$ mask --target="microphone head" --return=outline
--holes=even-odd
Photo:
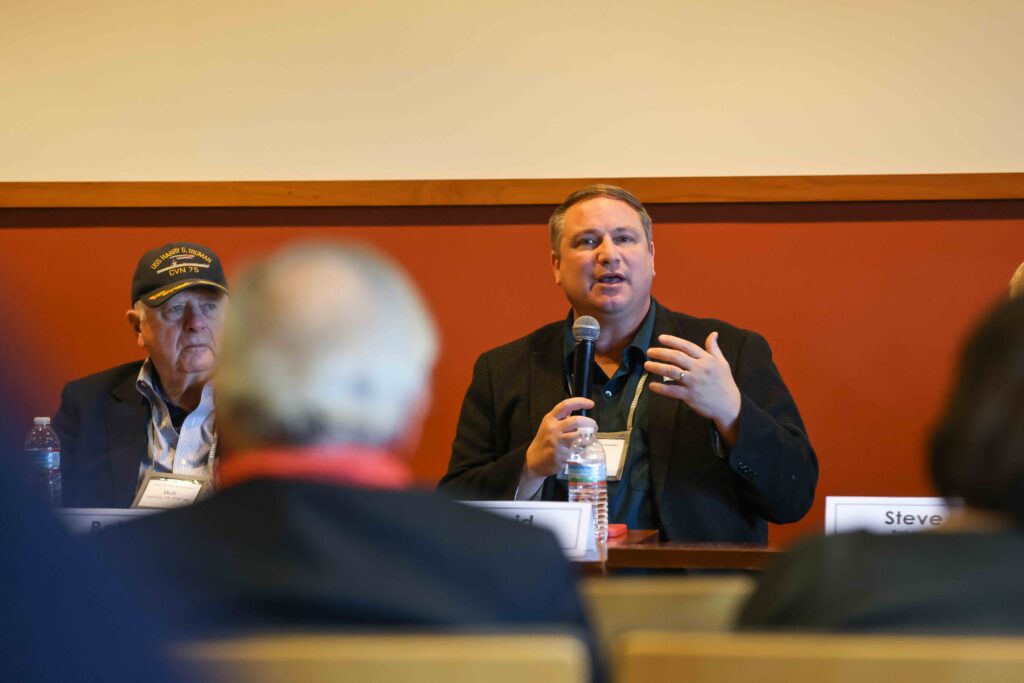
[[[592,342],[596,342],[600,334],[600,324],[596,319],[590,316],[580,316],[574,321],[572,329],[574,338],[576,342],[587,341]]]

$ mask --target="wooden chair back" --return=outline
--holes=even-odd
[[[734,681],[754,681],[762,683],[1000,683],[1024,679],[1024,639],[1008,638],[895,636],[830,634],[762,634],[744,633],[706,634],[651,632],[633,632],[622,637],[617,644],[614,659],[617,683],[655,683],[662,681],[684,680],[688,683],[720,683]]]
[[[744,576],[714,577],[595,577],[582,579],[580,588],[599,639],[605,650],[610,652],[612,644],[618,636],[635,629],[709,632],[730,630],[737,612],[753,588],[753,580]]]
[[[585,683],[589,677],[589,663],[585,646],[575,637],[559,634],[416,635],[288,634],[212,640],[188,643],[175,648],[174,654],[188,666],[194,667],[215,683],[335,683],[343,681],[421,683],[524,683],[528,681],[550,681],[560,683]]]

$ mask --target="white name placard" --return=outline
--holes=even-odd
[[[950,506],[945,499],[929,497],[867,497],[827,496],[826,500],[825,533],[831,534],[861,531],[882,534],[903,534],[935,529],[945,523]]]
[[[584,559],[588,549],[594,549],[595,543],[591,520],[592,506],[588,503],[521,501],[464,501],[468,504],[508,518],[521,523],[546,529],[554,534],[567,557],[574,559]]]
[[[69,531],[74,534],[83,534],[95,532],[105,528],[153,514],[161,511],[154,509],[63,508],[54,510],[57,518],[65,527]]]

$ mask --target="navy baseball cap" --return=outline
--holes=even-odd
[[[227,293],[227,282],[218,256],[206,246],[184,242],[174,242],[148,251],[140,258],[133,277],[131,289],[132,304],[140,300],[149,307],[158,306],[174,295],[191,287],[211,287]]]

